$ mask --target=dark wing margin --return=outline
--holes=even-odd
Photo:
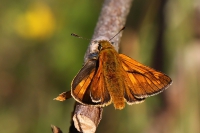
[[[171,78],[166,75],[151,68],[143,65],[140,63],[134,60],[129,57],[122,54],[119,54],[120,59],[121,57],[122,66],[126,73],[125,77],[127,77],[129,78],[125,80],[126,83],[124,84],[128,84],[129,92],[134,95],[134,97],[141,100],[147,97],[158,94],[159,93],[166,89],[172,82]]]

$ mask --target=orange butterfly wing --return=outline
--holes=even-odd
[[[132,82],[130,85],[130,81],[129,77],[126,76],[126,73],[124,76],[124,86],[125,84],[124,91],[124,98],[125,100],[129,105],[136,104],[143,102],[145,99],[146,98],[141,98],[135,97],[135,95],[132,90],[133,87]]]
[[[99,106],[105,106],[110,104],[111,102],[110,94],[109,93],[105,85],[104,77],[102,71],[103,67],[102,69],[102,60],[99,60],[99,66],[97,72],[94,77],[91,83],[90,90],[90,94],[92,101],[93,102],[97,104]]]
[[[130,104],[134,103],[134,98],[132,101],[131,93],[136,99],[140,99],[141,100],[149,96],[151,96],[159,93],[166,89],[171,83],[173,81],[168,76],[164,74],[146,66],[145,66],[138,62],[134,60],[129,57],[122,54],[119,54],[120,59],[121,57],[122,66],[125,71],[124,76],[124,81],[127,86],[126,89],[125,97],[128,103]]]
[[[85,103],[91,104],[92,102],[90,96],[90,92],[89,88],[90,88],[89,86],[94,76],[96,69],[96,60],[89,60],[83,67],[76,76],[72,82],[72,83],[71,87],[72,85],[71,93],[72,97],[79,102],[84,104]]]

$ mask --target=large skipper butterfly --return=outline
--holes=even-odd
[[[114,104],[115,109],[123,109],[126,101],[130,105],[143,102],[147,97],[152,96],[161,92],[167,88],[172,82],[171,78],[164,74],[140,63],[123,54],[119,54],[112,45],[109,40],[101,40],[99,41],[94,41],[94,43],[98,43],[98,52],[94,53],[91,53],[88,60],[76,76],[72,82],[71,87],[71,91],[65,92],[59,95],[55,100],[62,101],[71,97],[71,96],[78,102],[83,104],[96,106],[101,107],[106,106],[112,103]]]

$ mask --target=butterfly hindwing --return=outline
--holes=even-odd
[[[146,98],[139,98],[135,97],[135,95],[132,90],[133,88],[138,87],[137,84],[134,85],[128,76],[128,73],[126,71],[122,70],[123,78],[125,87],[124,88],[124,98],[127,103],[131,105],[131,104],[135,104],[143,102],[145,99]],[[140,89],[139,87],[138,89]]]
[[[93,78],[90,88],[90,95],[93,102],[101,106],[109,105],[111,102],[110,94],[109,93],[106,87],[105,83],[104,79],[105,81],[102,71],[102,63],[100,60],[99,63],[98,69],[94,77]]]

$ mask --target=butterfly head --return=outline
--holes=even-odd
[[[103,50],[111,48],[114,48],[111,43],[110,41],[106,40],[96,40],[92,42],[92,47],[91,45],[90,51],[91,51],[89,55],[89,59],[98,59],[99,53]]]
[[[101,40],[99,41],[98,42],[98,48],[99,52],[105,49],[109,49],[112,48],[110,49],[114,48],[111,43],[112,42],[110,42],[107,40]]]

